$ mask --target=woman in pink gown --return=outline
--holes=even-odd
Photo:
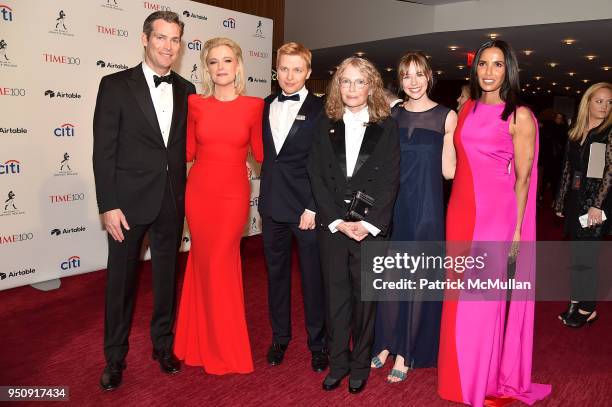
[[[482,45],[475,57],[471,73],[471,98],[461,110],[454,137],[457,159],[457,166],[447,216],[447,239],[451,255],[466,250],[473,252],[479,247],[488,247],[489,254],[486,273],[507,280],[508,255],[518,248],[515,279],[520,281],[535,283],[535,220],[537,173],[537,125],[531,112],[518,104],[519,86],[517,61],[513,51],[504,41],[492,40]],[[534,384],[531,380],[534,308],[533,290],[523,297],[515,289],[507,311],[506,290],[489,291],[482,297],[475,297],[474,292],[462,291],[448,294],[443,307],[438,368],[438,394],[445,399],[476,406],[489,405],[502,405],[517,399],[529,404],[546,397],[552,389],[549,385]],[[449,270],[451,276],[456,270]]]

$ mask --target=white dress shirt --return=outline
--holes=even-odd
[[[270,111],[269,116],[272,135],[274,144],[277,154],[279,153],[295,120],[300,109],[306,98],[308,91],[305,86],[297,93],[301,99],[298,101],[287,100],[280,103],[276,97],[270,105]],[[287,94],[283,91],[282,93],[287,96],[292,96]]]
[[[345,127],[345,142],[347,177],[351,177],[354,171],[366,130],[366,125],[369,121],[369,111],[367,106],[359,111],[354,113],[345,108],[345,112],[343,116],[343,120]],[[365,221],[361,221],[361,224],[367,229],[369,233],[376,236],[381,230]],[[328,225],[328,227],[332,233],[337,232],[337,225],[344,221],[341,219],[337,219]],[[349,201],[344,201],[348,203]]]
[[[164,143],[167,147],[173,112],[173,91],[172,84],[163,82],[157,87],[155,87],[153,76],[157,75],[143,60],[142,67],[146,81],[148,85],[155,110],[159,126],[162,133]],[[163,76],[170,74],[170,70]]]

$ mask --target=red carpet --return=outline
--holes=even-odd
[[[283,365],[273,368],[266,365],[265,356],[271,337],[267,316],[267,289],[261,239],[255,236],[244,240],[242,251],[248,321],[256,371],[249,375],[212,376],[204,374],[202,369],[183,366],[183,371],[177,376],[165,376],[151,359],[151,348],[148,329],[152,297],[149,264],[144,264],[130,341],[131,347],[122,386],[116,392],[104,393],[99,389],[98,380],[104,365],[102,346],[105,273],[99,272],[63,279],[61,289],[46,294],[25,286],[0,292],[0,320],[2,325],[0,352],[0,385],[65,385],[70,387],[71,403],[77,405],[117,405],[272,406],[336,406],[345,405],[382,406],[451,406],[457,404],[440,401],[436,392],[436,369],[426,369],[410,372],[407,382],[391,385],[384,383],[384,378],[391,365],[390,360],[382,371],[372,371],[365,393],[351,396],[346,389],[346,381],[337,391],[325,392],[320,388],[324,375],[312,372],[309,366],[310,354],[307,350],[298,275],[294,277],[293,315],[294,339],[288,350]],[[533,374],[534,381],[553,384],[553,396],[538,405],[547,406],[611,406],[612,395],[612,302],[599,304],[600,319],[592,326],[574,330],[562,327],[556,316],[565,305],[561,303],[537,303]],[[551,213],[540,215],[540,239],[559,239],[559,225],[555,223]]]

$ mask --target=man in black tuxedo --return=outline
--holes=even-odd
[[[322,114],[323,101],[308,91],[304,85],[311,72],[311,52],[302,45],[292,42],[280,46],[277,52],[277,76],[282,92],[278,95],[272,95],[265,99],[263,126],[264,161],[262,167],[259,202],[258,208],[262,218],[264,250],[268,272],[269,313],[273,333],[272,344],[269,349],[267,359],[270,365],[279,365],[282,361],[291,337],[291,256],[292,236],[294,236],[299,250],[299,260],[309,348],[312,354],[311,363],[313,370],[321,372],[327,368],[328,361],[325,349],[324,316],[324,298],[318,250],[315,231],[315,208],[306,166],[316,124]]]
[[[112,390],[119,386],[125,366],[125,360],[136,292],[136,271],[144,235],[148,232],[151,254],[154,302],[151,329],[153,356],[165,373],[178,373],[181,365],[172,353],[175,306],[175,274],[177,254],[181,239],[184,216],[184,209],[187,97],[196,91],[193,85],[170,69],[179,54],[184,25],[176,13],[164,11],[153,13],[144,21],[142,39],[144,49],[144,62],[133,68],[103,77],[100,83],[96,104],[93,127],[94,138],[93,163],[98,206],[108,235],[109,246],[104,329],[104,351],[107,364],[100,381],[103,390]]]

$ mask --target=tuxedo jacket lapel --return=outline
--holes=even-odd
[[[377,144],[383,132],[383,128],[375,123],[368,123],[366,129],[355,166],[353,173],[353,177],[357,174],[359,170],[367,160],[370,156]]]
[[[149,89],[142,68],[141,63],[133,69],[130,80],[127,81],[130,88],[136,99],[138,104],[147,120],[158,137],[159,141],[163,144],[163,139],[155,110]]]
[[[340,120],[333,123],[329,131],[330,142],[336,157],[336,161],[345,179],[347,178],[346,155],[345,130],[344,121]]]
[[[178,79],[176,74],[173,72],[170,74],[173,75],[173,82],[172,86],[173,90],[173,112],[168,143],[169,146],[173,141],[175,137],[176,128],[180,123],[178,122],[186,116],[180,113],[184,110],[182,108],[184,103],[186,90],[182,84]]]
[[[304,116],[305,120],[299,120],[296,118],[293,123],[281,148],[279,155],[281,154],[287,143],[290,143],[292,138],[294,137],[306,120],[315,119],[310,117],[311,111],[314,105],[314,96],[309,92],[306,97],[303,103],[298,112],[297,116]]]
[[[263,126],[262,133],[263,131],[263,136],[266,140],[266,143],[273,147],[265,151],[265,154],[273,153],[275,159],[277,155],[276,149],[274,146],[274,142],[271,129],[270,118],[270,108],[271,104],[275,99],[275,98],[269,103],[265,103],[264,108],[263,117],[265,118],[263,122]]]

